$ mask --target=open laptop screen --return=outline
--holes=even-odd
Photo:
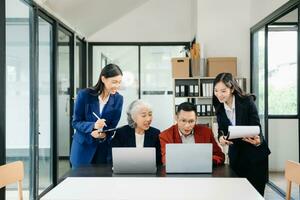
[[[212,173],[212,143],[198,143],[196,144],[166,144],[166,172],[169,173]]]
[[[113,166],[113,172],[116,173],[156,173],[156,153],[155,148],[140,148],[130,147],[126,148],[122,147],[123,148],[112,148]]]

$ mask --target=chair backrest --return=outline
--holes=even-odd
[[[291,186],[292,182],[294,182],[299,185],[300,185],[300,164],[296,162],[288,160],[287,162],[286,160],[285,171],[285,177],[287,180],[287,187],[286,196],[286,200],[290,200],[291,196]]]
[[[17,161],[15,162],[14,162],[0,166],[0,178],[1,176],[0,183],[0,188],[4,187],[12,183],[16,182],[18,183],[18,187],[19,199],[23,199],[22,188],[22,181],[24,177],[24,166],[22,161]]]

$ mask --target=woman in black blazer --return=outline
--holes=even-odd
[[[214,79],[214,87],[213,104],[216,113],[218,125],[218,138],[221,145],[229,145],[229,162],[232,169],[241,177],[246,177],[259,193],[263,196],[266,182],[267,182],[268,164],[268,156],[270,151],[260,130],[259,136],[243,138],[240,139],[226,140],[225,137],[228,133],[228,125],[257,125],[261,128],[260,122],[257,109],[254,103],[255,96],[250,94],[245,94],[230,73],[221,73]]]
[[[134,100],[129,106],[127,112],[127,118],[128,124],[117,130],[114,137],[112,141],[112,147],[135,147],[139,148],[148,147],[156,147],[156,159],[157,165],[161,165],[161,154],[159,136],[160,130],[150,126],[152,121],[152,110],[150,105],[145,102],[141,100]]]

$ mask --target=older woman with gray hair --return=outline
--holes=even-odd
[[[142,100],[134,100],[129,106],[127,112],[127,117],[128,125],[126,125],[116,131],[115,136],[112,142],[112,147],[135,147],[139,148],[148,147],[156,147],[156,160],[158,165],[161,164],[161,156],[159,136],[160,130],[150,126],[152,121],[152,110],[150,105]]]

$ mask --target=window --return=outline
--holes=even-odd
[[[297,40],[297,25],[269,25],[268,28],[268,81],[268,107],[269,115],[297,115]]]

